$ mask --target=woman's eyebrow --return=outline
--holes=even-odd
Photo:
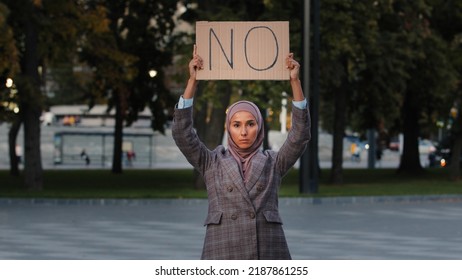
[[[256,124],[256,120],[252,119],[248,119],[250,120],[239,121],[241,120],[234,120],[230,122],[232,123],[246,123],[255,122]]]

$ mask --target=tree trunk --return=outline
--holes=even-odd
[[[116,107],[115,118],[115,126],[114,137],[113,154],[112,169],[112,173],[116,174],[120,174],[123,172],[122,167],[122,147],[123,135],[124,109],[124,105],[125,101],[123,92],[118,89],[114,90],[115,109]]]
[[[462,134],[458,133],[455,139],[455,141],[452,148],[451,162],[450,167],[450,179],[454,181],[456,181],[460,180],[461,173],[460,170],[460,158],[462,150]]]
[[[32,22],[35,14],[36,14],[35,7],[32,1],[27,1],[27,6],[24,8],[30,12],[30,16],[26,18],[25,27],[25,48],[24,55],[22,59],[22,68],[25,79],[24,83],[20,92],[22,102],[20,108],[22,112],[24,124],[24,158],[25,184],[27,189],[35,191],[39,191],[43,189],[43,172],[41,158],[40,127],[41,103],[40,80],[38,70],[39,65],[38,61],[38,34],[36,24]]]
[[[21,125],[21,117],[19,116],[14,119],[14,120],[8,134],[9,148],[10,168],[10,175],[15,176],[19,176],[19,156],[21,156],[17,154],[16,147],[17,136],[18,136]]]
[[[231,93],[231,87],[229,82],[222,82],[218,84],[219,100],[219,104],[213,105],[211,112],[210,118],[206,127],[206,133],[205,142],[206,146],[212,149],[221,144],[222,144],[224,133],[224,126],[226,118],[226,110],[229,105]]]
[[[334,122],[333,141],[332,162],[332,166],[330,180],[331,184],[343,184],[343,143],[345,130],[345,126],[347,99],[347,92],[346,83],[343,81],[341,85],[336,92],[334,104]]]
[[[420,162],[420,157],[418,148],[419,128],[418,120],[419,116],[419,110],[417,102],[415,102],[413,93],[407,91],[403,105],[403,113],[402,111],[403,119],[403,151],[398,171],[400,173],[419,174],[423,172],[423,169]]]
[[[454,123],[453,131],[455,131],[455,134],[453,146],[451,148],[452,153],[451,157],[450,170],[450,179],[454,181],[456,181],[460,180],[461,174],[460,167],[461,163],[460,160],[462,149],[462,115],[459,113]],[[460,112],[460,108],[459,107],[459,112]]]
[[[25,182],[27,189],[34,191],[41,191],[43,188],[43,172],[41,158],[41,153],[40,149],[41,145],[40,136],[40,108],[37,106],[29,103],[22,106],[24,113],[24,141],[25,145],[24,154],[24,160]]]

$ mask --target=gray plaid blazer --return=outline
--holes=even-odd
[[[211,151],[201,142],[193,128],[192,107],[181,109],[175,109],[172,132],[175,142],[190,163],[202,174],[207,188],[208,198],[208,214],[205,221],[206,233],[202,255],[202,259],[291,259],[278,209],[278,192],[282,178],[295,163],[302,153],[311,137],[310,128],[310,117],[308,109],[301,110],[293,105],[292,114],[292,127],[288,134],[287,139],[278,152],[267,150],[256,154],[252,159],[249,172],[252,174],[245,185],[236,161],[225,147],[221,145]]]

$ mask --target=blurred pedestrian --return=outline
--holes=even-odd
[[[132,167],[133,161],[134,160],[136,159],[136,155],[134,151],[130,150],[126,152],[127,162],[127,163],[130,167],[131,165]]]
[[[355,142],[352,142],[350,146],[351,160],[354,162],[360,162],[361,158],[360,157],[361,149],[359,145]]]
[[[83,149],[80,155],[81,157],[85,162],[87,166],[90,164],[90,158],[88,154],[87,154],[85,149]]]

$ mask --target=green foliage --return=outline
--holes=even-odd
[[[6,85],[7,79],[15,77],[15,75],[19,70],[19,52],[16,46],[12,30],[7,21],[9,14],[8,8],[2,3],[0,3],[0,34],[3,34],[0,37],[0,121],[10,121],[16,116],[12,108],[17,106],[18,101],[17,91],[14,85]]]
[[[175,1],[88,1],[88,10],[93,12],[93,16],[87,18],[87,22],[90,27],[99,27],[95,29],[89,28],[82,49],[81,57],[93,70],[93,82],[91,88],[88,92],[91,99],[96,100],[106,97],[109,104],[116,104],[114,92],[124,92],[122,100],[123,115],[127,125],[136,120],[139,112],[143,111],[146,106],[150,107],[153,114],[153,129],[163,132],[167,116],[164,109],[172,107],[174,102],[164,84],[165,75],[163,69],[171,63],[172,55],[171,49],[174,25],[173,16],[176,6]],[[147,74],[151,70],[157,71],[157,76],[151,77]]]
[[[84,16],[81,10],[78,6],[77,2],[73,1],[60,0],[54,1],[49,1],[43,0],[41,7],[39,17],[37,20],[41,27],[41,31],[39,35],[39,40],[40,44],[39,51],[39,55],[44,61],[52,63],[58,61],[71,61],[75,58],[76,45],[81,34],[80,26],[81,18]]]
[[[1,87],[5,86],[5,81],[7,77],[13,77],[15,73],[19,70],[19,59],[18,55],[19,53],[14,40],[13,31],[7,21],[8,17],[10,13],[8,8],[2,3],[0,3],[0,32],[3,36],[0,36],[0,67]]]
[[[379,122],[384,122],[386,127],[394,134],[402,131],[401,125],[403,100],[405,92],[415,92],[417,96],[413,100],[415,106],[420,108],[422,133],[427,136],[431,135],[431,130],[436,129],[435,120],[441,117],[441,112],[447,112],[452,103],[451,98],[457,78],[454,68],[454,61],[447,57],[452,54],[449,47],[451,42],[443,39],[449,36],[446,28],[449,24],[447,18],[454,19],[460,17],[457,1],[372,1],[367,0],[357,1],[348,1],[331,0],[322,2],[321,19],[322,46],[321,51],[321,97],[323,126],[330,131],[333,126],[330,110],[335,96],[334,88],[346,79],[349,90],[348,118],[350,127],[356,131],[362,132],[369,128],[375,128]],[[347,67],[342,67],[342,62],[347,60]],[[451,27],[452,33],[456,32],[454,27]],[[462,32],[460,27],[458,33]]]
[[[103,19],[103,25],[107,28],[89,29],[85,33],[85,41],[81,47],[80,58],[92,69],[91,82],[88,92],[88,96],[93,99],[106,98],[111,99],[113,90],[118,89],[126,88],[128,84],[136,74],[137,70],[134,65],[137,58],[121,51],[117,45],[117,39],[113,34],[109,27],[108,16],[105,9],[100,6],[95,6],[92,12],[100,15]],[[101,18],[91,15],[87,23],[89,28],[97,25]],[[96,20],[96,22],[91,22],[91,20]]]
[[[82,35],[82,20],[84,14],[75,1],[68,1],[60,0],[54,1],[44,0],[31,2],[29,1],[4,1],[12,13],[8,18],[8,25],[9,29],[1,33],[9,35],[4,37],[12,46],[8,49],[2,49],[1,55],[8,54],[10,58],[0,60],[8,63],[15,70],[11,72],[11,78],[13,78],[19,90],[18,95],[23,102],[31,102],[36,104],[40,107],[47,102],[44,95],[41,93],[36,80],[25,76],[26,65],[31,62],[31,57],[26,55],[26,36],[37,36],[36,56],[34,57],[38,62],[40,67],[38,75],[40,75],[40,83],[45,84],[48,73],[53,73],[53,68],[59,65],[61,69],[72,68],[72,63],[74,62],[79,40]],[[25,27],[29,21],[35,26],[36,34],[29,34]],[[58,84],[62,81],[58,75],[54,75],[55,80],[52,84]],[[72,77],[72,71],[70,74],[64,77]],[[21,69],[18,67],[21,59]],[[73,80],[69,78],[68,82]],[[67,67],[63,67],[64,63]],[[59,87],[55,89],[59,91]]]

